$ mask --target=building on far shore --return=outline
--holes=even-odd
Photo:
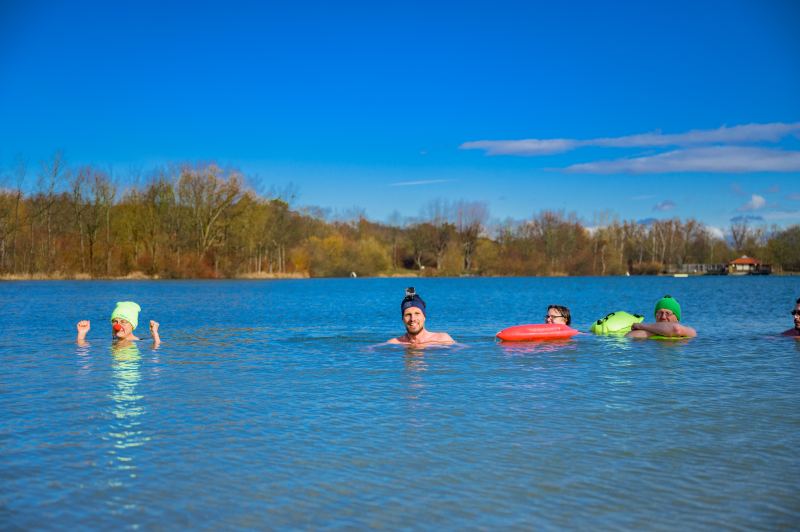
[[[728,275],[767,275],[771,273],[771,266],[767,264],[764,264],[759,260],[755,258],[744,255],[741,257],[733,260],[728,263]]]
[[[674,274],[707,275],[727,275],[727,264],[723,263],[708,264],[700,263],[685,263],[687,264],[675,265],[668,265],[663,273]]]

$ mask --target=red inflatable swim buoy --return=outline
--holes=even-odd
[[[497,338],[506,341],[531,341],[561,339],[567,339],[579,333],[579,331],[563,324],[528,324],[509,327],[497,333]]]

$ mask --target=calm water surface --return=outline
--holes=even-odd
[[[361,279],[248,282],[41,282],[0,284],[0,529],[148,528],[173,529],[302,528],[431,528],[736,529],[798,528],[800,516],[800,341],[774,336],[792,325],[788,311],[800,292],[800,278],[688,278]],[[667,292],[681,301],[685,322],[698,328],[699,338],[686,342],[631,341],[584,335],[567,342],[507,345],[494,342],[494,333],[509,325],[541,321],[548,303],[568,304],[580,330],[609,311],[626,310],[651,316],[653,303]],[[428,329],[450,332],[460,345],[419,351],[375,345],[403,332],[398,305],[406,284],[414,284],[428,303]],[[108,319],[115,301],[130,299],[141,303],[140,330],[146,335],[148,319],[159,320],[164,344],[155,351],[146,339],[127,349],[112,349]],[[74,344],[76,321],[91,319],[90,346]]]

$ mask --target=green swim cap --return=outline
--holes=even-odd
[[[125,301],[121,302],[117,302],[116,306],[111,315],[111,320],[118,319],[123,319],[129,322],[135,330],[138,325],[138,316],[141,308],[137,303],[129,301]]]
[[[654,314],[662,309],[666,309],[672,311],[680,322],[681,318],[681,308],[679,304],[676,299],[669,295],[665,295],[656,303],[655,307]]]

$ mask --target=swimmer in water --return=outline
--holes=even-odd
[[[791,336],[800,337],[800,298],[798,298],[795,305],[794,309],[790,312],[793,317],[794,327],[783,332],[782,335],[785,336]]]
[[[565,306],[557,305],[549,305],[544,319],[545,319],[544,323],[549,324],[551,323],[556,324],[563,324],[569,326],[571,323],[571,318],[569,308]]]
[[[110,319],[112,326],[112,341],[119,346],[127,344],[141,339],[132,333],[138,325],[138,317],[141,307],[135,302],[126,301],[124,302],[118,302],[111,315]],[[85,339],[90,329],[90,320],[82,320],[77,323],[77,335],[76,342],[80,345],[86,345]],[[160,343],[159,328],[159,323],[152,320],[149,322],[151,335],[153,342],[153,347],[157,347]]]
[[[401,344],[411,346],[417,346],[435,344],[444,345],[456,343],[449,334],[442,332],[438,333],[425,330],[426,313],[425,315],[426,306],[422,298],[415,291],[413,287],[406,289],[406,295],[401,304],[401,314],[407,333],[399,337],[390,339],[387,343],[394,344]]]
[[[648,338],[653,336],[674,337],[685,337],[687,338],[696,337],[697,333],[693,328],[680,324],[681,316],[681,308],[677,301],[669,295],[666,295],[656,303],[655,310],[655,315],[656,323],[633,323],[630,332],[626,334],[626,337],[637,338]]]

